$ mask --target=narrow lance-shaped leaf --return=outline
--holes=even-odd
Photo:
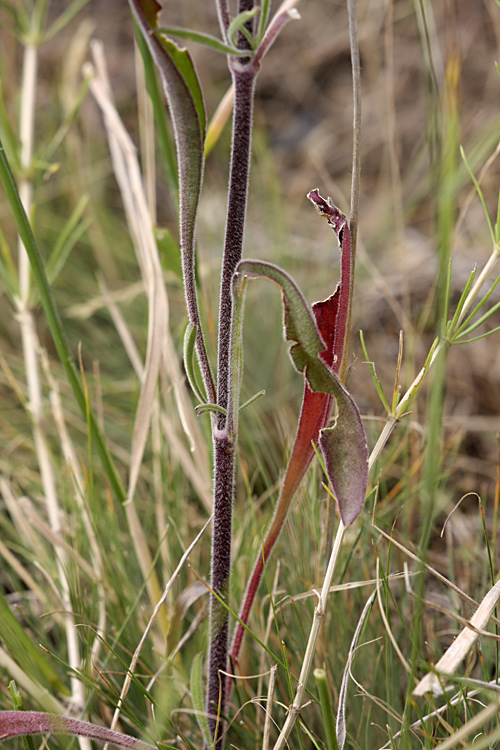
[[[147,43],[154,61],[161,75],[172,119],[176,145],[179,174],[179,195],[180,239],[186,300],[190,324],[197,328],[197,351],[205,387],[210,400],[215,401],[215,387],[203,339],[197,301],[195,277],[195,244],[196,222],[204,169],[205,110],[201,89],[195,69],[188,51],[179,48],[158,29],[158,17],[163,7],[155,0],[129,0],[136,22]]]
[[[305,378],[303,400],[296,435],[273,519],[265,537],[263,548],[259,553],[247,588],[240,613],[240,619],[246,623],[263,573],[263,568],[279,536],[293,498],[314,456],[314,444],[318,444],[320,432],[327,424],[331,410],[333,395],[314,391]],[[325,215],[336,232],[341,252],[341,266],[340,281],[333,295],[324,301],[313,303],[312,309],[320,335],[327,347],[319,355],[327,366],[340,373],[340,380],[344,378],[347,357],[353,265],[351,247],[351,237],[347,219],[332,203],[321,198],[318,191],[314,190],[307,196],[317,207],[320,214]],[[236,662],[244,635],[244,628],[240,623],[235,631],[232,649],[232,658]]]

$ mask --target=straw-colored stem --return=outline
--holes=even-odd
[[[340,521],[321,592],[318,597],[318,603],[315,609],[313,621],[294,699],[281,732],[273,750],[280,750],[284,747],[302,707],[302,702],[312,664],[317,642],[322,624],[325,618],[328,595],[343,538],[345,527]]]

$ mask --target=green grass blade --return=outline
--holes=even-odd
[[[11,300],[18,294],[19,287],[16,267],[11,253],[9,245],[6,239],[1,226],[0,227],[0,280],[4,283],[4,288]]]
[[[488,225],[492,239],[493,243],[496,244],[497,240],[497,234],[494,230],[484,196],[484,195],[466,157],[465,152],[462,146],[460,146],[460,152],[465,165],[478,194],[480,200],[484,210],[485,215]],[[500,195],[499,198],[500,201]]]
[[[19,156],[19,146],[17,138],[10,124],[9,118],[6,111],[3,91],[4,87],[2,80],[0,80],[0,137],[5,146],[10,160],[13,164],[16,170],[20,169]]]
[[[463,291],[451,322],[448,326],[448,334],[449,338],[453,338],[453,333],[460,317],[463,308],[470,290],[472,287],[476,274],[476,269],[473,269],[470,275],[467,283]],[[447,290],[447,301],[449,300],[450,288],[448,285]],[[446,307],[446,314],[444,320],[447,321],[448,304]],[[450,262],[450,272],[451,270],[451,260]]]
[[[471,325],[461,332],[460,339],[468,335],[479,327],[491,317],[500,307],[500,302],[498,302]]]
[[[193,705],[196,712],[196,718],[205,742],[208,747],[211,743],[210,731],[207,718],[205,711],[203,689],[203,653],[199,653],[193,658],[190,676],[190,688]]]
[[[500,326],[499,326],[479,336],[474,337],[470,339],[466,339],[462,340],[462,337],[454,343],[462,345],[475,342],[485,338],[499,331],[500,331]]]
[[[46,272],[49,283],[52,286],[62,270],[74,246],[85,232],[90,224],[90,220],[81,220],[85,209],[88,203],[88,196],[84,195],[78,202],[59,235],[46,264]]]
[[[388,402],[385,396],[381,383],[376,372],[374,363],[369,357],[365,343],[363,331],[360,330],[360,339],[362,347],[366,362],[368,365],[373,382],[378,394],[381,401],[389,416],[391,414],[391,410],[389,406]]]
[[[493,292],[500,281],[500,275],[495,281],[492,286],[486,294],[469,315],[463,322],[457,331],[457,336],[463,332],[467,328],[469,324],[487,301]]]
[[[328,750],[338,750],[334,721],[334,717],[329,686],[325,669],[321,668],[316,668],[313,673],[317,685],[322,715],[326,738],[326,743]]]
[[[56,19],[43,35],[44,41],[49,41],[67,26],[72,20],[89,2],[89,0],[74,0]]]
[[[114,492],[121,503],[125,502],[126,494],[106,444],[93,414],[90,410],[85,393],[76,372],[60,319],[42,261],[30,224],[23,207],[2,143],[0,141],[0,177],[6,193],[18,231],[30,260],[33,276],[45,314],[49,329],[60,360],[80,410],[84,418],[88,418],[90,435],[102,462],[103,468]]]

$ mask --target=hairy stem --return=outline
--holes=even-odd
[[[234,494],[235,464],[235,447],[225,434],[216,432],[214,440],[215,485],[214,494],[211,585],[213,591],[220,599],[212,594],[210,604],[210,638],[207,701],[207,711],[210,715],[209,724],[211,735],[216,740],[215,747],[223,747],[222,723],[214,717],[225,713],[227,661],[229,628],[228,613],[222,602],[228,600],[231,562],[232,510]]]
[[[252,120],[255,83],[255,72],[253,68],[248,68],[235,61],[233,70],[234,102],[232,152],[225,240],[220,290],[218,372],[217,402],[220,407],[227,408],[228,396],[229,352],[232,312],[231,282],[236,267],[242,256],[245,217],[246,213],[250,159]],[[221,413],[218,417],[218,428],[223,429],[225,416]]]
[[[219,321],[217,404],[227,410],[229,398],[229,369],[230,343],[233,309],[231,285],[235,269],[242,256],[245,217],[246,213],[250,160],[253,104],[257,67],[232,59],[230,63],[234,87],[234,104],[232,146],[226,228],[221,281]],[[225,414],[219,413],[214,431],[214,510],[211,583],[213,591],[223,599],[228,596],[231,561],[232,509],[235,489],[235,460],[236,426],[231,426],[231,435],[227,430],[227,420]],[[225,714],[226,679],[222,672],[227,671],[228,642],[228,615],[222,603],[212,594],[210,608],[210,646],[208,676],[207,709],[210,714]],[[217,732],[216,747],[223,747],[222,724],[211,718],[210,727],[213,738]]]

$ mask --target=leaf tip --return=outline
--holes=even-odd
[[[340,242],[342,232],[347,222],[346,216],[333,202],[329,196],[326,200],[320,195],[318,188],[312,190],[307,194],[307,198],[314,204],[320,216],[325,216],[329,224],[333,229]]]

